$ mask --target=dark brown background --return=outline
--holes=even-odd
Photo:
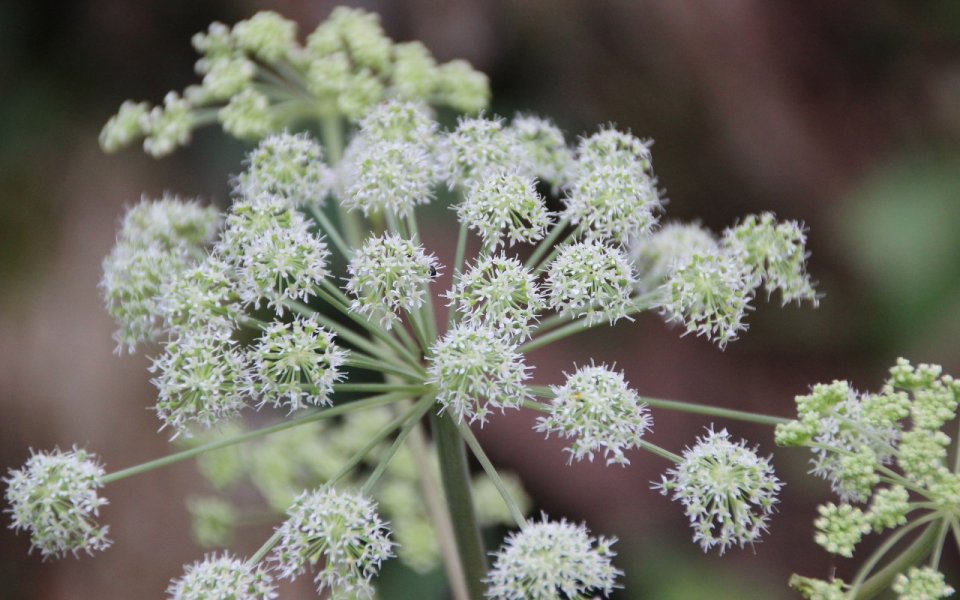
[[[960,375],[956,341],[960,328],[960,151],[960,3],[945,1],[608,1],[446,2],[385,0],[361,4],[382,14],[386,31],[396,40],[422,39],[442,61],[463,56],[492,77],[495,112],[529,111],[551,115],[573,136],[610,122],[656,140],[653,163],[670,200],[668,217],[694,219],[720,231],[744,214],[767,209],[810,225],[811,270],[825,296],[819,311],[759,303],[748,333],[724,352],[664,325],[653,315],[577,338],[535,355],[538,381],[556,383],[575,361],[617,362],[640,393],[790,416],[793,396],[818,381],[847,377],[864,390],[876,388],[897,355],[939,363]],[[157,162],[134,150],[106,157],[95,143],[100,126],[126,97],[155,101],[193,81],[190,36],[214,19],[231,23],[264,8],[278,9],[310,31],[332,8],[331,2],[90,1],[15,0],[0,7],[0,469],[21,465],[32,448],[86,446],[115,469],[160,455],[168,447],[148,406],[154,401],[143,354],[117,359],[96,287],[100,262],[112,244],[122,206],[166,190],[225,201],[228,173],[236,172],[245,147],[212,130],[198,133],[191,148]],[[529,416],[514,413],[491,423],[480,435],[494,460],[521,473],[538,509],[588,523],[595,533],[621,536],[619,566],[627,572],[622,598],[786,598],[789,573],[850,575],[854,562],[830,557],[813,543],[811,520],[827,486],[805,475],[807,455],[799,451],[779,451],[774,462],[788,486],[764,543],[720,558],[695,548],[680,508],[648,488],[666,465],[652,455],[634,455],[632,467],[567,466],[559,444],[531,432]],[[155,598],[201,551],[191,543],[182,497],[201,485],[191,465],[181,465],[111,486],[105,519],[117,544],[100,557],[44,563],[27,553],[27,537],[0,532],[0,596],[13,599]],[[677,452],[692,441],[708,420],[657,411],[653,441]],[[428,241],[449,263],[448,212],[434,213]],[[716,421],[771,453],[774,449],[769,429]],[[384,594],[391,598],[431,597],[400,582]],[[235,544],[241,553],[255,549],[266,532],[258,530]],[[943,556],[958,587],[957,551],[953,547]],[[857,554],[862,558],[875,540],[871,536]]]

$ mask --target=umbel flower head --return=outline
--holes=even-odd
[[[206,555],[202,561],[198,561],[186,566],[183,576],[170,582],[167,592],[169,600],[270,600],[277,597],[272,579],[266,570],[246,563],[242,560],[224,552],[220,557],[215,554]]]
[[[229,276],[229,270],[221,258],[213,254],[208,254],[203,260],[192,266],[176,271],[166,281],[162,282],[157,300],[158,311],[162,318],[163,324],[171,337],[175,337],[185,330],[202,327],[218,330],[228,337],[240,315],[240,307],[233,292],[233,282]]]
[[[460,186],[466,189],[477,183],[486,175],[487,171],[515,167],[526,173],[529,167],[523,149],[513,131],[505,127],[502,120],[480,117],[460,118],[457,128],[443,138],[443,154],[444,170],[450,187]]]
[[[157,413],[164,426],[174,428],[174,438],[182,434],[189,436],[189,427],[194,424],[207,428],[236,415],[244,406],[246,373],[246,364],[242,352],[219,331],[201,328],[187,331],[179,337],[165,344],[163,354],[154,360],[151,371],[157,374],[152,381],[158,390]]]
[[[21,470],[11,470],[3,481],[7,486],[5,496],[12,519],[11,528],[18,531],[29,531],[31,540],[31,549],[37,548],[43,557],[63,557],[70,551],[75,555],[81,550],[91,554],[96,550],[104,550],[112,544],[107,538],[108,526],[100,526],[96,521],[101,506],[107,504],[107,500],[98,496],[97,491],[103,484],[104,469],[91,453],[75,448],[66,452],[57,449],[51,452],[33,453]]]
[[[708,250],[694,253],[675,267],[665,289],[665,298],[662,304],[662,310],[667,321],[685,323],[686,333],[694,332],[715,342],[722,348],[730,341],[736,340],[740,332],[747,328],[744,319],[753,295],[753,288],[741,263],[727,253],[717,250]]]
[[[487,597],[496,600],[550,600],[558,598],[578,599],[597,598],[596,594],[610,595],[617,586],[616,579],[623,573],[611,564],[615,553],[611,548],[617,538],[592,537],[585,526],[572,524],[563,519],[549,522],[544,514],[540,521],[527,524],[519,532],[511,533],[495,556],[493,566],[487,576]]]
[[[363,495],[327,488],[323,488],[313,491],[304,491],[294,502],[288,511],[288,518],[279,528],[281,539],[271,555],[280,576],[292,579],[303,572],[308,565],[314,566],[322,560],[322,566],[315,577],[319,593],[330,590],[333,598],[373,598],[374,590],[371,579],[378,574],[382,563],[393,555],[387,524],[378,516],[375,503]]]
[[[664,225],[656,231],[648,235],[634,236],[628,246],[629,256],[637,273],[638,290],[642,292],[652,291],[666,282],[676,269],[686,263],[694,253],[710,253],[718,250],[718,243],[713,233],[697,224],[671,222]]]
[[[625,465],[630,463],[623,451],[637,447],[643,435],[652,425],[652,418],[645,404],[641,402],[638,394],[628,386],[622,373],[611,369],[604,365],[579,368],[569,376],[564,386],[550,386],[555,396],[551,404],[549,415],[538,418],[536,431],[555,432],[566,438],[576,438],[567,450],[571,454],[570,461],[588,458],[592,461],[594,453],[602,451],[608,465],[614,463]]]
[[[567,185],[569,174],[573,161],[573,153],[567,145],[562,131],[549,119],[531,115],[516,115],[509,125],[529,162],[530,174],[540,180],[550,183],[555,191]]]
[[[428,369],[429,380],[438,390],[437,401],[459,421],[467,418],[471,423],[477,420],[484,424],[491,407],[501,408],[518,406],[532,396],[524,383],[529,376],[522,356],[515,345],[490,327],[466,322],[457,325],[434,344],[429,353],[431,357]]]
[[[227,219],[225,231],[216,247],[216,253],[234,270],[236,293],[244,303],[259,307],[263,300],[279,314],[283,313],[284,300],[305,300],[328,274],[327,263],[329,252],[324,241],[312,232],[302,213],[294,209],[284,200],[275,196],[261,195],[235,202]]]
[[[139,203],[127,210],[122,220],[118,241],[142,245],[158,244],[165,248],[184,247],[192,248],[205,246],[215,240],[222,222],[222,216],[215,206],[203,206],[197,199],[182,199],[172,194],[165,194],[155,201],[144,196]]]
[[[547,209],[536,189],[535,180],[514,169],[490,169],[467,191],[465,198],[457,207],[458,219],[481,236],[486,250],[494,250],[502,244],[512,246],[517,242],[531,243],[542,239],[550,221]]]
[[[681,502],[694,530],[694,541],[705,551],[717,546],[721,555],[733,544],[741,546],[754,543],[767,528],[767,522],[778,501],[777,495],[783,484],[775,475],[769,458],[761,458],[742,441],[734,443],[725,429],[718,432],[710,428],[705,436],[699,437],[694,447],[684,450],[682,462],[669,470],[660,483],[653,485],[664,495],[672,494],[673,499]]]
[[[550,306],[558,311],[567,312],[593,323],[606,318],[611,324],[628,315],[632,305],[631,298],[635,281],[631,265],[625,254],[620,249],[607,246],[599,242],[590,240],[565,246],[550,265],[546,280]]]
[[[516,259],[502,255],[482,255],[473,266],[464,273],[459,273],[453,287],[447,294],[451,304],[471,323],[483,324],[511,338],[527,338],[530,334],[532,321],[546,306],[534,274]]]
[[[393,233],[387,233],[379,237],[370,237],[354,254],[348,266],[349,277],[345,289],[356,298],[351,305],[351,310],[378,320],[383,327],[390,328],[399,318],[398,314],[401,310],[409,312],[416,310],[426,301],[424,290],[439,270],[440,265],[434,256],[425,252],[422,246]]]
[[[323,161],[323,150],[319,143],[306,133],[294,134],[284,132],[265,137],[253,151],[248,154],[245,162],[247,169],[237,177],[237,190],[244,197],[254,197],[259,195],[276,196],[286,199],[294,206],[311,206],[317,208],[322,206],[333,184],[333,174]]]
[[[249,354],[252,363],[250,388],[253,395],[260,397],[261,404],[269,403],[275,406],[289,406],[291,413],[306,405],[323,406],[332,403],[329,397],[333,390],[333,384],[343,376],[340,370],[347,354],[334,343],[334,336],[312,319],[295,317],[291,323],[276,322],[269,324]]]

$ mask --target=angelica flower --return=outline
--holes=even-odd
[[[718,432],[710,428],[705,436],[699,437],[695,446],[684,450],[682,462],[670,469],[660,483],[653,486],[664,495],[673,494],[673,499],[681,502],[694,530],[694,540],[705,551],[717,546],[721,555],[732,545],[753,544],[767,528],[767,522],[778,501],[777,495],[783,485],[775,475],[769,458],[761,458],[742,441],[734,443],[725,429]]]
[[[421,103],[409,101],[391,100],[373,107],[359,122],[359,134],[369,139],[379,141],[398,141],[419,144],[429,149],[435,145],[438,125],[433,119],[427,106]]]
[[[619,586],[615,581],[623,573],[612,564],[612,558],[616,555],[611,548],[617,538],[592,537],[584,525],[575,525],[564,520],[550,522],[544,514],[539,522],[529,523],[519,532],[511,533],[494,557],[494,564],[486,578],[488,585],[486,597],[498,600],[549,600],[562,597],[573,599],[596,598],[596,594],[609,595]]]
[[[239,304],[233,292],[233,283],[228,274],[229,269],[222,259],[215,255],[208,255],[201,262],[173,273],[168,279],[161,283],[157,299],[158,312],[168,332],[175,335],[187,328],[206,327],[228,334],[233,328],[241,313]]]
[[[438,271],[439,264],[434,256],[426,253],[422,247],[395,234],[387,233],[382,236],[368,238],[361,248],[357,249],[348,266],[349,279],[346,284],[346,291],[356,297],[349,308],[359,313],[379,320],[383,327],[389,328],[399,319],[398,314],[401,310],[408,312],[416,311],[426,300],[424,290]]]
[[[297,317],[290,323],[274,322],[267,326],[257,343],[250,351],[252,366],[251,394],[261,396],[261,404],[270,403],[275,406],[288,405],[292,413],[306,405],[319,406],[329,405],[334,383],[344,376],[340,369],[346,357],[346,352],[335,345],[333,335],[311,319]]]
[[[212,242],[216,237],[222,223],[222,217],[215,206],[202,206],[198,200],[185,200],[170,194],[164,194],[159,200],[152,200],[144,196],[138,204],[128,209],[122,220],[118,241],[144,245],[156,243],[166,248],[185,247],[192,249],[202,247]]]
[[[317,56],[323,56],[336,51],[347,51],[353,62],[362,67],[366,67],[381,72],[388,68],[392,46],[392,42],[385,34],[381,26],[379,15],[361,9],[351,8],[341,6],[334,9],[328,18],[315,29],[307,38],[307,50]]]
[[[545,302],[535,276],[516,259],[502,255],[481,256],[474,265],[465,272],[458,274],[453,288],[446,293],[450,303],[471,323],[484,324],[503,333],[510,338],[528,338],[531,331],[531,322],[545,307]]]
[[[906,574],[898,574],[892,586],[893,591],[898,594],[898,600],[936,600],[953,595],[955,589],[945,583],[943,574],[929,567],[911,567]]]
[[[267,571],[254,565],[249,565],[225,552],[220,556],[213,554],[206,555],[202,561],[198,561],[186,566],[184,574],[181,578],[171,581],[167,592],[169,600],[268,600],[278,597],[271,578]]]
[[[234,270],[236,291],[243,302],[258,307],[263,299],[279,313],[283,313],[283,300],[301,300],[307,298],[328,274],[327,261],[330,254],[324,241],[312,233],[302,213],[292,209],[287,201],[271,196],[257,196],[243,201],[235,202],[227,218],[224,232],[216,247],[216,252]]]
[[[393,544],[390,540],[388,526],[379,516],[374,502],[362,495],[328,488],[323,488],[313,491],[304,491],[287,511],[288,519],[279,527],[280,539],[271,556],[279,576],[292,579],[303,572],[308,565],[313,566],[322,561],[322,566],[314,578],[319,594],[329,589],[334,597],[373,598],[374,591],[371,579],[379,573],[382,562],[393,556]]]
[[[115,152],[130,144],[134,140],[143,135],[142,123],[150,109],[148,104],[144,102],[125,101],[121,105],[117,114],[111,117],[101,131],[99,141],[101,148],[106,152],[110,153]]]
[[[819,516],[814,523],[817,530],[815,537],[816,543],[831,553],[847,557],[852,557],[854,547],[871,528],[868,517],[859,508],[846,504],[836,505],[831,502],[818,507]]]
[[[444,137],[444,170],[451,188],[458,186],[468,188],[481,180],[487,171],[496,169],[519,168],[523,173],[529,170],[524,154],[515,133],[505,127],[502,120],[479,117],[467,118],[462,117],[459,121],[456,129]]]
[[[789,586],[793,589],[801,594],[806,600],[850,600],[844,588],[847,587],[843,580],[835,578],[828,582],[812,578],[804,577],[794,574],[789,581]]]
[[[563,216],[579,227],[586,238],[625,245],[632,236],[643,235],[650,231],[658,219],[657,213],[661,208],[655,180],[641,169],[628,165],[601,163],[574,180],[565,202],[566,206]]]
[[[436,87],[439,77],[436,61],[427,48],[420,41],[413,41],[394,45],[394,60],[390,90],[393,95],[402,100],[422,100],[428,98]]]
[[[628,246],[629,256],[638,275],[638,288],[644,292],[653,290],[667,281],[676,268],[686,263],[692,255],[699,253],[707,254],[718,251],[718,243],[714,235],[708,230],[697,224],[674,223],[666,223],[658,230],[647,235],[633,235]]]
[[[459,323],[434,344],[429,353],[428,382],[437,387],[437,401],[459,421],[468,418],[471,423],[478,420],[485,424],[491,406],[500,409],[519,406],[532,395],[523,383],[529,378],[528,369],[516,345],[489,327],[468,323]]]
[[[256,139],[262,137],[275,127],[274,117],[270,109],[270,102],[267,96],[253,88],[249,87],[233,96],[227,104],[218,111],[218,118],[225,131],[238,138],[245,139]]]
[[[616,130],[611,127],[602,130],[588,137],[582,139],[578,145],[575,170],[579,177],[606,167],[622,167],[631,169],[638,175],[651,170],[651,163],[650,142],[641,140],[629,133]]]
[[[486,250],[496,250],[507,237],[510,246],[517,242],[531,243],[543,238],[546,229],[550,224],[548,211],[536,189],[535,181],[515,170],[490,169],[470,187],[463,201],[457,207],[458,219],[481,236]]]
[[[197,64],[198,71],[204,74],[202,87],[197,91],[197,99],[189,95],[187,97],[192,100],[213,101],[220,101],[228,99],[244,90],[251,82],[256,72],[256,66],[253,62],[241,55],[224,55],[213,58],[200,60]]]
[[[322,207],[332,185],[333,174],[323,161],[323,149],[317,141],[305,133],[295,134],[284,132],[266,136],[245,160],[247,168],[237,179],[237,188],[244,197],[255,197],[261,195],[278,196],[288,200],[294,206]]]
[[[635,280],[631,266],[625,254],[620,249],[606,246],[599,242],[590,240],[564,246],[549,267],[546,280],[550,305],[554,309],[584,318],[589,322],[597,322],[605,318],[612,324],[621,318],[628,317],[632,304],[631,297]]]
[[[169,92],[164,98],[164,104],[162,108],[158,106],[153,108],[149,113],[142,115],[139,126],[146,136],[143,145],[146,152],[157,158],[170,154],[178,147],[189,143],[194,122],[191,105],[187,100],[182,98],[175,92]]]
[[[183,435],[189,436],[189,426],[195,423],[207,428],[236,415],[244,405],[244,383],[246,376],[246,364],[242,354],[229,339],[224,338],[222,332],[203,329],[185,331],[180,337],[165,343],[163,354],[154,360],[150,370],[157,375],[151,381],[158,388],[157,413],[163,424],[162,428],[171,427],[174,431],[174,438]]]
[[[571,454],[570,461],[581,460],[586,456],[592,463],[594,452],[602,451],[607,464],[630,464],[623,451],[637,447],[643,435],[652,425],[652,419],[646,406],[635,391],[629,387],[622,374],[604,365],[579,368],[569,376],[563,386],[550,386],[555,396],[551,403],[549,415],[538,418],[535,430],[548,433],[555,432],[566,438],[576,438],[567,451]]]
[[[362,210],[364,214],[388,212],[399,215],[409,214],[417,205],[429,203],[433,196],[433,189],[438,177],[432,157],[424,144],[404,141],[392,141],[370,140],[358,135],[349,147],[341,167],[342,187],[342,205],[349,209]]]
[[[567,145],[563,133],[551,120],[531,115],[516,115],[510,124],[510,128],[514,133],[519,144],[530,161],[531,175],[542,181],[551,183],[555,191],[568,184],[568,173],[573,163],[573,153]]]
[[[7,511],[12,517],[11,528],[17,531],[29,531],[31,539],[31,549],[37,548],[43,557],[62,557],[71,551],[75,556],[81,549],[91,555],[95,550],[105,550],[112,542],[106,538],[109,526],[101,526],[96,522],[100,507],[108,503],[106,499],[98,496],[97,491],[103,484],[104,470],[94,456],[84,450],[76,449],[66,452],[57,449],[51,452],[32,453],[22,469],[11,470],[3,481],[7,486],[5,498],[10,507]]]
[[[686,260],[675,267],[666,287],[666,297],[661,307],[667,321],[685,323],[687,333],[695,332],[712,340],[722,348],[730,341],[735,340],[740,332],[748,328],[743,321],[753,294],[753,289],[741,264],[733,257],[724,252],[708,251],[692,253]]]
[[[884,529],[897,527],[907,522],[906,516],[909,510],[909,492],[902,486],[897,485],[879,490],[874,495],[869,510],[866,515],[874,531],[878,533]]]
[[[771,213],[749,216],[740,224],[725,232],[723,243],[750,268],[754,287],[763,282],[768,295],[779,289],[784,304],[794,301],[806,300],[817,306],[817,296],[806,270],[806,237],[803,226],[794,220],[777,223]]]

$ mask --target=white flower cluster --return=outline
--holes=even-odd
[[[6,510],[11,516],[11,529],[30,532],[31,548],[37,548],[43,557],[63,557],[70,551],[75,555],[81,550],[90,554],[107,548],[112,543],[107,539],[108,527],[97,524],[100,507],[107,505],[107,500],[99,496],[97,491],[102,485],[104,470],[91,453],[75,448],[66,452],[55,450],[51,452],[33,453],[22,469],[10,471],[4,482],[7,486],[5,498],[10,507]]]
[[[654,488],[678,501],[683,505],[694,531],[694,539],[705,552],[716,546],[721,554],[732,545],[754,544],[767,528],[767,522],[778,501],[777,495],[783,484],[774,474],[769,458],[761,458],[742,441],[734,443],[725,429],[718,432],[710,428],[706,435],[699,438],[697,444],[683,452],[683,462],[670,470]]]
[[[422,247],[398,235],[388,233],[382,236],[368,238],[361,248],[356,250],[348,266],[349,278],[345,286],[348,293],[355,297],[351,309],[380,322],[387,329],[400,320],[399,311],[411,312],[418,309],[427,299],[424,291],[439,269],[440,265],[434,256],[425,252]]]
[[[343,597],[369,599],[375,597],[371,579],[378,574],[382,562],[393,556],[393,544],[390,540],[387,524],[380,519],[374,503],[362,495],[325,488],[313,491],[305,491],[290,507],[287,520],[278,530],[281,537],[271,556],[281,577],[292,579],[304,572],[307,567],[320,565],[315,580],[319,594],[329,589],[335,598]]]
[[[224,552],[221,556],[209,555],[202,560],[186,566],[183,576],[171,582],[167,592],[169,600],[270,600],[278,597],[271,577],[263,568],[249,565],[242,560]]]
[[[557,598],[581,599],[601,594],[609,596],[617,586],[616,579],[623,573],[611,564],[615,553],[611,548],[617,538],[592,537],[583,525],[576,525],[563,520],[549,522],[544,514],[540,522],[529,523],[520,531],[509,535],[503,546],[495,555],[494,564],[487,576],[487,597],[497,600],[551,600]]]
[[[569,460],[581,460],[585,457],[592,461],[595,452],[602,451],[607,464],[630,464],[623,451],[637,447],[644,433],[652,427],[652,418],[646,406],[635,391],[629,387],[622,374],[603,365],[592,365],[579,369],[568,377],[564,386],[550,386],[555,396],[551,404],[549,414],[538,418],[536,429],[548,433],[555,432],[566,438],[577,438],[567,449],[571,455]]]
[[[557,257],[550,265],[546,278],[551,308],[583,318],[590,322],[596,322],[606,319],[612,324],[621,318],[628,317],[632,307],[632,296],[635,278],[631,264],[623,251],[596,241],[584,241],[571,244],[561,249]]]
[[[428,382],[437,388],[437,401],[459,421],[467,418],[471,423],[478,420],[481,424],[486,421],[491,407],[503,409],[510,407],[518,407],[532,395],[524,383],[529,378],[528,369],[515,345],[488,327],[464,322],[457,325],[432,347],[429,354],[431,358],[428,368]]]
[[[237,179],[236,186],[238,195],[253,198],[263,196],[284,198],[294,206],[322,207],[334,183],[334,175],[323,160],[323,150],[319,143],[307,134],[292,134],[284,132],[265,137],[247,157],[245,163],[247,168]]]

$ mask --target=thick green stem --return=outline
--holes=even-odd
[[[470,479],[464,443],[457,426],[448,412],[440,416],[434,412],[431,416],[431,422],[440,463],[442,481],[453,524],[459,554],[471,600],[482,600],[484,596],[482,580],[486,571],[486,563],[483,545],[474,509],[470,485]]]
[[[466,223],[461,223],[459,230],[454,261],[454,269],[452,276],[454,286],[457,282],[457,279],[464,266],[467,237],[468,237],[468,229]],[[457,308],[453,303],[448,308],[447,325],[448,330],[455,322]]]
[[[445,570],[455,600],[469,600],[467,586],[459,556],[450,514],[444,501],[443,491],[434,475],[433,469],[425,466],[433,464],[430,455],[423,427],[418,421],[408,439],[408,446],[414,458],[415,463],[423,467],[416,469],[426,508],[436,531]]]
[[[423,375],[406,368],[398,367],[374,358],[361,357],[358,353],[353,353],[344,363],[344,365],[382,373],[387,373],[400,376],[418,383],[423,381]]]
[[[272,426],[208,443],[112,473],[105,476],[102,481],[107,484],[198,456],[211,451],[227,447],[301,425],[333,417],[354,411],[388,404],[410,396],[405,393],[391,392],[321,410],[296,419],[285,421]]]
[[[280,540],[281,534],[279,530],[276,530],[271,536],[256,552],[246,563],[248,567],[252,567],[258,564]]]
[[[516,524],[522,528],[526,526],[527,522],[522,510],[510,493],[496,469],[485,453],[472,431],[466,423],[460,422],[459,427],[462,436],[478,461],[499,492],[510,512]]]
[[[408,395],[421,395],[430,391],[430,387],[425,385],[394,384],[392,383],[338,383],[333,386],[334,392],[388,392],[403,393]]]

